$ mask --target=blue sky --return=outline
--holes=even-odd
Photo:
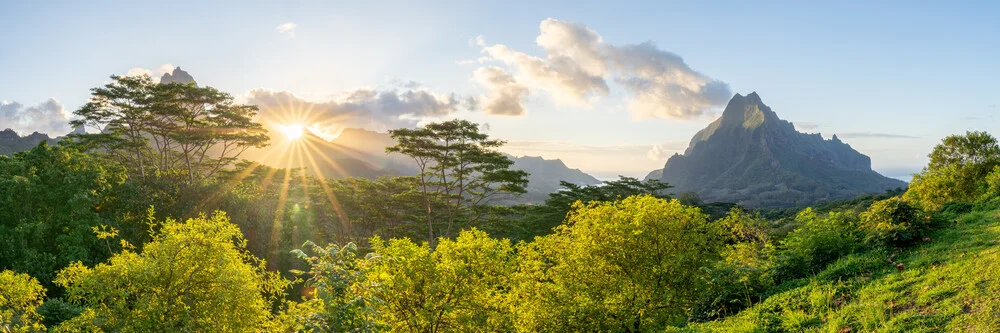
[[[381,91],[406,91],[405,82],[419,82],[419,89],[444,96],[488,98],[490,91],[473,76],[479,67],[498,66],[527,89],[521,100],[524,114],[514,117],[457,108],[441,118],[460,117],[490,124],[490,134],[510,141],[509,152],[565,159],[567,164],[604,178],[618,174],[638,176],[661,166],[669,154],[683,150],[692,135],[719,114],[720,104],[683,116],[656,116],[638,119],[629,104],[637,95],[611,74],[606,75],[608,91],[579,105],[560,102],[558,93],[525,83],[517,67],[483,51],[486,46],[501,45],[525,55],[544,59],[553,52],[536,43],[541,23],[549,18],[596,32],[605,44],[617,47],[652,41],[658,50],[678,55],[691,70],[709,79],[727,83],[732,93],[756,91],[778,115],[808,131],[835,134],[872,159],[874,168],[890,176],[901,177],[922,167],[930,148],[944,136],[973,129],[1000,133],[997,120],[1000,86],[1000,6],[989,2],[952,4],[940,2],[841,2],[821,4],[797,2],[546,2],[435,2],[431,3],[227,2],[52,2],[0,1],[0,41],[5,46],[0,58],[0,100],[21,105],[18,110],[39,109],[53,97],[69,112],[87,100],[89,88],[103,84],[111,74],[124,74],[137,67],[155,71],[164,64],[180,66],[201,82],[244,97],[253,89],[292,93],[303,100],[320,103],[359,86]],[[295,28],[281,33],[277,26],[294,22]]]

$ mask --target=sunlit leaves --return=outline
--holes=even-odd
[[[224,213],[218,212],[209,217],[203,216],[183,223],[167,220],[154,240],[144,245],[141,252],[123,251],[113,256],[108,262],[89,267],[79,263],[74,263],[60,272],[56,283],[66,288],[69,300],[89,308],[80,316],[90,316],[92,320],[74,319],[75,325],[83,322],[111,331],[194,331],[239,332],[268,330],[274,325],[274,316],[270,310],[273,303],[278,301],[289,284],[274,273],[264,270],[263,263],[244,252],[245,241],[237,227],[231,223]]]

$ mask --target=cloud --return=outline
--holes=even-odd
[[[557,103],[581,106],[589,106],[600,97],[609,95],[610,91],[607,82],[613,80],[623,86],[630,94],[628,108],[634,118],[670,118],[691,119],[702,115],[706,110],[724,105],[732,95],[728,84],[704,75],[690,68],[680,56],[658,48],[654,43],[648,41],[640,44],[614,45],[607,43],[597,32],[582,24],[561,21],[550,18],[541,22],[536,42],[545,52],[545,58],[532,56],[500,44],[490,45],[480,35],[475,41],[490,60],[501,62],[509,68],[517,82],[533,90],[541,90],[550,94]]]
[[[283,34],[291,38],[295,38],[295,30],[297,26],[297,24],[293,22],[288,22],[277,26],[276,29],[279,33]]]
[[[674,141],[660,144],[655,144],[647,151],[646,155],[650,160],[662,162],[666,160],[673,155],[682,152],[686,147],[688,143],[680,141]]]
[[[614,178],[619,175],[642,177],[652,170],[663,167],[664,160],[652,160],[648,153],[658,145],[664,156],[668,157],[674,153],[683,151],[688,142],[683,141],[670,141],[657,144],[586,145],[560,141],[510,141],[500,149],[509,154],[517,156],[541,156],[547,158],[559,158],[572,167],[579,167],[596,176],[602,177],[606,176]]]
[[[837,133],[838,137],[843,138],[871,138],[894,139],[919,139],[920,137],[915,136],[895,134],[885,133],[863,132],[850,132],[846,133]]]
[[[817,123],[813,122],[795,122],[793,124],[796,130],[801,131],[799,132],[811,131],[816,129],[821,126]]]
[[[279,123],[299,123],[310,124],[322,129],[319,135],[329,139],[336,137],[343,128],[352,127],[380,131],[402,127],[415,127],[422,119],[443,117],[455,113],[463,103],[455,94],[438,94],[424,89],[396,90],[388,90],[380,91],[368,88],[359,88],[335,94],[331,99],[324,101],[311,101],[303,99],[290,92],[256,89],[249,91],[246,98],[247,103],[259,106],[261,118],[265,121]]]
[[[483,109],[487,114],[496,115],[517,116],[525,114],[525,110],[522,99],[522,96],[527,94],[528,90],[524,86],[519,84],[499,67],[490,66],[477,69],[474,73],[474,79],[487,90],[487,94],[480,96],[479,100],[475,105],[482,105]]]
[[[133,68],[126,72],[125,76],[136,76],[147,75],[151,77],[154,82],[158,82],[165,73],[170,73],[174,70],[175,66],[171,64],[164,64],[153,70],[148,69],[140,67]]]
[[[22,135],[38,132],[48,134],[53,137],[63,135],[71,131],[69,124],[72,116],[57,99],[53,98],[33,106],[25,106],[20,103],[6,100],[0,102],[0,123],[3,128],[10,128]]]
[[[483,48],[491,59],[498,60],[515,69],[518,81],[534,89],[547,90],[557,103],[565,105],[588,106],[589,102],[588,97],[596,95],[607,95],[609,91],[607,84],[602,77],[590,74],[570,61],[558,60],[560,62],[551,62],[513,50],[503,45],[492,45]]]

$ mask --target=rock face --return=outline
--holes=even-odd
[[[872,170],[870,158],[858,152],[835,136],[827,141],[818,134],[797,133],[792,123],[780,119],[754,92],[746,96],[736,94],[729,103],[721,117],[696,134],[683,155],[676,154],[669,159],[663,169],[651,172],[647,178],[657,178],[674,186],[674,193],[695,192],[705,201],[734,202],[753,207],[784,207],[808,205],[821,201],[842,199],[868,193],[875,193],[906,186],[905,182],[885,177]]]
[[[190,83],[195,82],[194,78],[190,74],[183,70],[179,67],[175,67],[172,73],[164,73],[160,80],[160,83]]]

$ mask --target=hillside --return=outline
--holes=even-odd
[[[995,282],[1000,281],[1000,226],[1000,209],[968,213],[953,219],[919,245],[902,252],[892,253],[882,250],[853,254],[836,261],[814,276],[786,283],[782,289],[754,306],[724,320],[691,325],[677,331],[690,332],[766,332],[779,331],[802,332],[902,332],[927,331],[1000,332],[1000,286]]]
[[[736,202],[751,207],[779,207],[804,206],[819,202],[853,197],[864,194],[875,193],[906,186],[905,182],[885,177],[872,170],[870,158],[858,152],[835,135],[827,141],[818,134],[797,133],[792,123],[780,119],[754,92],[746,96],[736,94],[730,101],[721,117],[696,134],[683,155],[676,154],[667,161],[663,169],[651,172],[647,178],[656,178],[675,186],[675,193],[694,191],[705,201]]]

